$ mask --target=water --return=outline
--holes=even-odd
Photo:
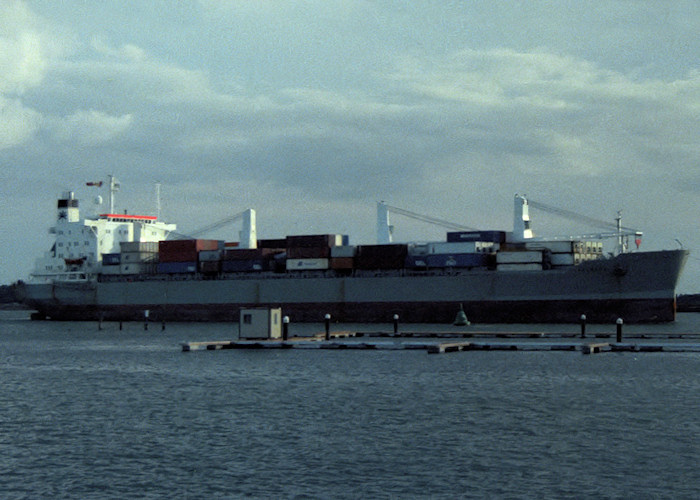
[[[426,498],[700,498],[700,378],[700,353],[609,353],[585,357],[578,352],[465,352],[434,356],[421,351],[180,351],[180,341],[231,339],[232,325],[169,324],[164,332],[155,324],[146,333],[141,324],[105,325],[101,332],[94,323],[29,322],[23,312],[0,312],[0,497],[5,498]],[[637,331],[700,332],[700,315],[685,314],[673,325],[628,327]],[[572,326],[529,326],[504,328],[570,330]],[[322,331],[322,325],[297,327]],[[378,330],[376,325],[361,325],[367,330]]]

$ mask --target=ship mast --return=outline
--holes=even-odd
[[[112,174],[108,175],[109,181],[109,195],[110,209],[109,213],[114,215],[114,193],[119,190],[120,186],[119,182]]]

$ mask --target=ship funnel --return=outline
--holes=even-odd
[[[67,222],[75,222],[79,221],[79,202],[75,197],[74,191],[64,191],[57,203],[57,220]]]
[[[247,209],[242,216],[243,222],[242,229],[239,233],[240,248],[252,249],[257,248],[256,219],[255,209]]]
[[[514,212],[513,235],[513,241],[524,241],[534,237],[534,235],[530,225],[529,208],[527,199],[523,196],[516,194],[514,200]]]

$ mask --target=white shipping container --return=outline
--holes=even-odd
[[[541,267],[542,259],[542,252],[540,251],[528,250],[530,251],[499,251],[496,255],[497,265],[502,263],[507,264],[532,263],[539,263]]]
[[[602,257],[601,255],[594,253],[582,253],[578,254],[574,254],[574,260],[576,264],[580,263],[585,261],[596,260]]]
[[[574,242],[570,240],[556,240],[552,241],[529,241],[525,243],[525,248],[529,250],[542,249],[549,249],[553,253],[572,253],[574,246]]]
[[[121,257],[121,263],[138,263],[142,262],[157,263],[158,261],[158,254],[150,252],[122,252]]]
[[[477,247],[481,248],[480,242],[468,241],[464,241],[462,242],[435,242],[429,244],[429,254],[441,254],[464,253],[477,253]]]
[[[354,257],[356,253],[356,246],[352,245],[347,245],[345,246],[337,246],[331,247],[330,252],[331,257],[337,258],[341,258]]]
[[[120,248],[122,253],[129,252],[146,252],[157,253],[159,250],[159,242],[148,242],[133,241],[129,242],[120,242]]]
[[[314,259],[287,259],[286,264],[286,269],[289,271],[318,270],[324,270],[329,268],[329,259],[325,258],[318,258]]]
[[[414,256],[421,256],[428,255],[430,251],[430,245],[426,243],[414,243],[408,245],[408,254]]]
[[[497,264],[497,271],[542,271],[542,264],[532,263],[514,263],[509,264]]]

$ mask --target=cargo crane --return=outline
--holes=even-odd
[[[518,211],[518,198],[524,200],[525,206],[529,205],[537,209],[571,220],[583,223],[587,225],[608,230],[595,233],[553,237],[549,239],[555,240],[560,239],[598,239],[617,238],[617,244],[616,253],[626,253],[629,248],[629,237],[634,235],[636,247],[639,247],[643,233],[633,228],[627,227],[622,225],[622,218],[621,211],[617,211],[617,216],[614,223],[609,222],[582,215],[572,211],[556,207],[532,200],[527,200],[523,197],[516,195],[516,216]]]
[[[388,244],[392,243],[392,239],[394,226],[390,224],[389,213],[401,215],[417,220],[457,231],[471,231],[476,229],[470,227],[454,223],[441,219],[426,215],[419,214],[411,211],[389,205],[382,201],[377,203],[377,244]]]
[[[192,239],[210,232],[242,219],[243,222],[241,231],[239,231],[239,248],[250,249],[257,248],[256,219],[256,214],[254,209],[247,209],[243,211],[215,222],[207,226],[195,230],[186,235],[179,233],[170,233],[177,239]]]

